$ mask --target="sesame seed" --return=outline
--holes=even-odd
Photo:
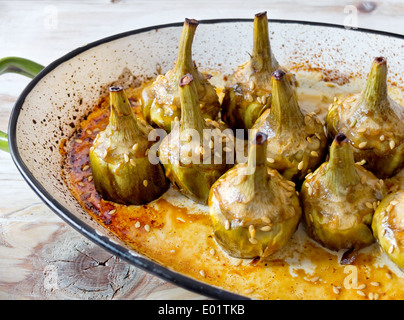
[[[144,227],[144,228],[148,233],[150,230],[150,226],[146,224]]]
[[[366,147],[367,143],[368,142],[362,142],[357,146],[361,149],[362,149]]]
[[[249,88],[252,90],[254,90],[255,86],[255,83],[252,81],[250,81],[249,84]]]
[[[252,244],[256,244],[259,242],[257,240],[253,238],[249,238],[250,243]]]
[[[90,183],[93,179],[93,177],[91,174],[88,178],[88,180]]]
[[[321,137],[319,133],[318,134],[316,131],[315,135],[321,142]]]
[[[82,169],[82,171],[85,171],[89,169],[90,168],[89,165],[85,165]]]
[[[135,227],[138,228],[140,227],[140,223],[138,220],[135,224]]]
[[[363,133],[368,129],[365,128],[361,128],[359,129],[358,130],[359,133]]]
[[[357,119],[354,119],[351,124],[350,126],[353,127],[356,125],[357,121]]]
[[[366,160],[364,159],[358,162],[356,162],[357,165],[361,165],[361,166],[365,164],[366,162]]]
[[[395,145],[395,141],[391,140],[389,143],[390,149],[394,149]]]
[[[391,273],[387,272],[385,273],[387,274],[385,274],[388,279],[392,279],[393,277]]]
[[[383,135],[382,134],[379,138],[380,141],[384,141],[385,140],[385,136]]]
[[[359,290],[357,290],[357,294],[361,296],[366,296],[366,295],[363,291]]]
[[[362,284],[358,286],[357,289],[362,290],[366,288],[366,284]]]
[[[266,104],[267,100],[267,96],[262,96],[261,98],[262,104]]]
[[[297,169],[298,167],[298,170],[302,170],[304,165],[304,161],[300,161],[302,162],[299,162]]]
[[[373,300],[378,300],[379,296],[379,294],[378,293],[374,293],[373,298]]]
[[[243,260],[241,259],[235,259],[234,263],[233,264],[234,266],[238,266],[242,264]]]
[[[148,182],[149,181],[145,180],[144,179],[143,184],[146,188],[148,186]]]
[[[340,288],[335,286],[333,286],[333,292],[336,294],[340,294]]]
[[[124,160],[125,162],[129,162],[129,157],[127,153],[125,153],[124,156]]]
[[[313,193],[313,189],[309,184],[308,189],[308,194],[311,196]]]
[[[255,233],[256,233],[254,225],[250,225],[249,228],[249,232],[251,236],[251,238],[255,238]]]
[[[316,282],[320,279],[317,275],[316,277],[314,277],[309,281]]]
[[[216,251],[215,253],[215,249],[211,248],[213,249],[209,249],[211,250],[209,251],[211,255],[215,255]]]
[[[261,220],[265,223],[271,223],[271,219],[269,217],[265,216],[261,217]]]
[[[132,148],[135,152],[138,148],[139,147],[138,143],[135,143],[132,147]]]
[[[136,163],[134,159],[130,159],[130,163],[132,166],[136,166]]]
[[[226,230],[229,230],[230,228],[230,224],[229,220],[225,220],[225,221],[224,225]]]
[[[276,161],[272,158],[267,158],[267,160],[269,163],[273,163]]]
[[[176,219],[182,222],[185,222],[185,220],[179,217],[176,218]]]
[[[389,247],[391,248],[388,249],[388,253],[391,254],[394,252],[395,246],[393,245]]]
[[[266,232],[270,231],[272,228],[272,227],[268,225],[268,226],[261,227],[261,229],[259,230]]]
[[[371,202],[367,202],[365,203],[366,207],[368,207],[369,209],[373,209],[373,204]]]
[[[205,270],[200,270],[199,272],[202,277],[205,277],[206,275],[204,271]]]
[[[318,153],[315,151],[311,151],[311,155],[314,157],[319,157]]]
[[[115,212],[116,214],[116,209],[114,209],[110,211],[109,210],[108,214],[113,215]]]
[[[376,287],[380,286],[380,282],[370,282],[371,285]]]
[[[312,141],[311,137],[308,136],[306,139],[311,145]]]
[[[372,299],[373,301],[374,295],[371,291],[368,295],[368,297],[371,301]]]
[[[257,99],[256,99],[258,103],[263,104],[262,101],[261,97],[257,97]]]
[[[79,182],[78,185],[82,187],[86,186],[85,185],[83,182]]]

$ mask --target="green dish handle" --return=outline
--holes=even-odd
[[[35,62],[24,58],[18,57],[6,57],[1,59],[0,60],[0,75],[8,73],[15,73],[31,78],[33,78],[45,67]],[[0,150],[4,151],[9,152],[8,137],[7,133],[0,131]]]

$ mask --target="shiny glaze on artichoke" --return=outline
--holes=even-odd
[[[296,229],[301,217],[301,210],[294,183],[285,179],[277,171],[266,167],[267,136],[263,133],[257,133],[249,150],[248,162],[237,164],[216,181],[210,190],[209,199],[209,210],[216,240],[229,255],[239,258],[253,258],[258,257],[264,259],[285,246]]]
[[[304,222],[311,237],[326,247],[332,250],[349,249],[359,249],[370,244],[374,241],[371,229],[372,218],[377,205],[382,199],[384,195],[384,184],[371,173],[355,162],[351,145],[344,134],[339,133],[331,144],[329,161],[324,163],[313,173],[308,175],[302,186],[300,194],[303,211]]]
[[[399,190],[389,194],[385,197],[377,208],[372,221],[372,228],[374,235],[382,249],[399,268],[404,269],[404,190]]]
[[[354,149],[355,160],[358,161],[366,160],[365,167],[380,178],[389,178],[404,166],[404,108],[390,98],[388,94],[387,77],[387,60],[383,57],[377,57],[373,61],[366,85],[362,93],[356,94],[350,94],[339,100],[330,106],[326,119],[327,130],[330,137],[334,137],[339,132],[344,133],[351,143]]]
[[[124,204],[131,204],[138,205],[150,202],[161,196],[169,188],[169,183],[164,174],[163,168],[160,163],[152,164],[148,157],[148,151],[154,143],[148,140],[148,135],[152,128],[138,121],[132,110],[128,100],[122,87],[110,87],[110,114],[109,123],[105,130],[99,133],[94,141],[89,153],[91,168],[96,189],[102,196],[106,200]]]
[[[160,158],[165,168],[167,176],[174,186],[183,194],[198,203],[206,204],[208,200],[209,191],[212,184],[227,170],[234,164],[234,157],[227,158],[227,154],[233,155],[233,132],[221,123],[203,118],[199,104],[197,91],[193,76],[188,73],[181,78],[179,82],[181,105],[181,120],[174,126],[172,131],[163,139],[159,148],[159,152]]]
[[[268,135],[267,161],[270,167],[277,170],[288,179],[297,182],[302,181],[307,174],[315,170],[322,162],[325,155],[327,144],[327,139],[322,122],[314,113],[307,113],[299,107],[296,93],[289,81],[286,74],[283,70],[279,69],[272,74],[271,82],[272,90],[272,103],[271,108],[265,111],[256,122],[252,128]]]
[[[253,47],[250,60],[238,67],[237,71],[230,76],[226,84],[225,93],[222,105],[223,110],[222,113],[224,121],[232,128],[243,129],[250,129],[263,111],[271,106],[271,75],[279,66],[271,50],[268,29],[268,21],[266,12],[255,14],[253,33]]]
[[[200,108],[204,117],[209,119],[216,120],[221,109],[218,96],[214,87],[208,80],[198,69],[192,59],[192,45],[198,22],[193,19],[186,19],[184,23],[179,46],[177,59],[174,68],[170,70],[164,75],[159,75],[153,83],[145,88],[142,93],[143,116],[145,120],[153,126],[158,127],[170,132],[172,128],[172,122],[177,118],[181,118],[181,107],[178,83],[180,79],[184,74],[189,73],[193,76],[195,86],[197,90]]]

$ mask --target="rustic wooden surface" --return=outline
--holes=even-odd
[[[23,56],[45,65],[79,46],[113,34],[151,25],[183,21],[184,17],[200,19],[225,18],[252,18],[255,13],[266,10],[270,18],[326,22],[344,25],[355,23],[360,27],[404,34],[404,1],[344,1],[336,0],[318,1],[276,0],[272,1],[212,0],[197,1],[177,0],[121,1],[115,0],[55,1],[28,1],[0,1],[0,57],[11,56]],[[121,261],[93,244],[70,227],[46,207],[21,177],[9,154],[0,151],[0,299],[14,300],[21,299],[198,299],[207,298],[175,286]],[[0,77],[0,130],[7,131],[8,121],[13,104],[29,80],[19,75],[9,74]]]

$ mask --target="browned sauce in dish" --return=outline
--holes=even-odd
[[[88,214],[138,252],[171,269],[212,285],[249,297],[259,299],[404,299],[404,273],[387,258],[376,243],[363,249],[352,259],[345,259],[351,264],[341,264],[343,252],[335,252],[327,250],[308,237],[301,224],[286,247],[276,253],[267,261],[259,262],[253,259],[236,259],[229,256],[218,246],[214,239],[207,206],[198,205],[187,199],[171,188],[160,198],[146,205],[138,206],[126,206],[103,200],[96,191],[93,183],[88,153],[94,139],[99,131],[104,130],[108,123],[109,111],[108,97],[103,97],[83,121],[70,141],[61,147],[65,159],[64,176],[73,194]],[[302,107],[309,111],[314,111],[323,119],[333,96],[360,88],[364,83],[358,80],[326,82],[321,72],[296,71],[299,84],[298,95]],[[134,111],[141,118],[141,112],[137,98],[142,88],[131,88],[126,90]],[[402,105],[402,92],[397,89],[397,99]],[[223,79],[216,74],[212,80],[219,84]]]

